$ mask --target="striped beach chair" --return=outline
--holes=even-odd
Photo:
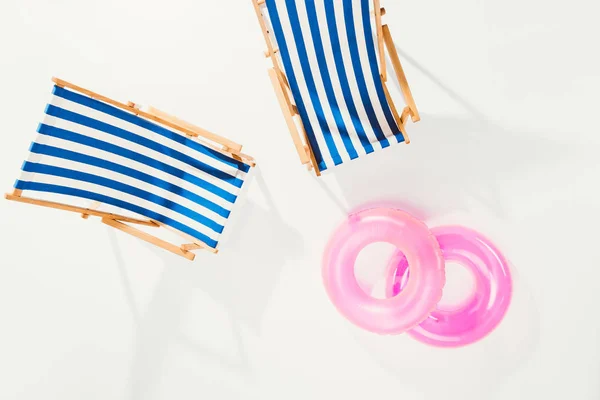
[[[409,116],[416,123],[420,118],[415,104],[388,27],[381,22],[386,10],[380,7],[380,0],[252,0],[267,44],[266,56],[271,58],[273,66],[269,74],[301,161],[317,174],[347,161],[389,146],[394,143],[410,142],[404,128]],[[386,86],[387,78],[384,44],[387,49],[406,103],[402,113],[398,113]]]
[[[100,217],[103,223],[191,260],[195,257],[194,250],[205,249],[217,254],[219,241],[234,205],[250,171],[255,164],[252,158],[241,153],[240,145],[152,108],[145,111],[133,103],[123,104],[61,80],[54,78],[53,94],[35,140],[12,193],[4,196],[10,200],[80,213],[86,219],[90,216]],[[183,245],[173,244],[150,233],[160,227],[164,227],[182,236]],[[24,196],[29,192],[36,193],[36,198]]]

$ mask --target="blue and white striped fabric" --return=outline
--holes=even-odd
[[[333,166],[404,140],[386,97],[379,69],[375,23],[372,11],[373,0],[266,0],[268,18],[294,98],[320,170],[325,170]]]
[[[15,185],[16,189],[57,194],[87,199],[125,210],[162,223],[201,241],[215,249],[249,170],[250,166],[213,150],[181,134],[174,132],[140,117],[84,95],[55,86],[43,123],[39,125],[37,138],[32,144],[28,158],[23,164],[21,176]]]

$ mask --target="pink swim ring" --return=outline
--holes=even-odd
[[[441,298],[445,279],[444,261],[437,241],[425,224],[403,211],[392,209],[377,208],[359,212],[350,216],[336,231],[328,244],[324,254],[322,274],[326,290],[331,300],[342,315],[359,327],[378,334],[400,334],[416,326],[427,318]],[[375,242],[385,242],[396,246],[405,256],[411,266],[411,277],[399,295],[392,298],[378,299],[367,294],[359,286],[354,271],[355,262],[362,249]]]
[[[477,232],[466,228],[454,226],[431,229],[440,245],[445,261],[452,261],[460,264],[469,269],[475,278],[475,289],[467,301],[458,307],[451,309],[438,308],[424,321],[419,326],[408,332],[410,336],[424,343],[439,347],[459,347],[475,343],[490,334],[500,323],[508,310],[512,295],[512,280],[506,259],[492,242]],[[412,267],[410,259],[404,256],[399,249],[390,260],[387,278],[387,296],[392,298],[405,290],[412,279]]]

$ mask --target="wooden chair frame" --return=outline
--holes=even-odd
[[[405,131],[405,127],[409,115],[414,123],[420,121],[420,116],[388,26],[382,24],[382,18],[386,13],[385,9],[380,7],[380,0],[374,0],[378,45],[378,51],[380,55],[380,69],[383,88],[395,119],[408,145],[411,141]],[[279,59],[277,55],[279,51],[274,45],[267,25],[264,18],[263,10],[266,6],[266,0],[252,0],[267,47],[265,56],[271,59],[273,66],[269,71],[270,78],[293,141],[302,164],[308,166],[309,170],[314,169],[316,175],[320,177],[320,172],[296,106],[292,101],[293,95]],[[400,115],[387,88],[387,73],[385,52],[386,48],[407,105]]]
[[[154,220],[134,218],[96,210],[100,203],[96,203],[88,208],[79,207],[61,203],[31,198],[22,195],[22,190],[14,189],[12,193],[5,194],[6,199],[18,202],[73,212],[80,214],[82,218],[87,219],[92,216],[101,218],[101,222],[187,259],[191,261],[195,258],[194,250],[204,249],[215,254],[219,251],[210,247],[201,241],[186,234]],[[185,134],[207,147],[238,160],[246,163],[254,167],[256,164],[253,158],[242,153],[242,146],[223,137],[181,120],[154,108],[150,107],[148,112],[142,111],[134,102],[121,103],[57,78],[51,80],[59,87],[68,88],[134,114],[161,124]],[[179,245],[173,244],[133,227],[129,224],[136,224],[148,227],[164,227],[180,235],[186,240],[185,244]]]

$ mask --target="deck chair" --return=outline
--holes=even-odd
[[[393,143],[410,142],[404,128],[409,116],[416,123],[420,118],[387,25],[381,25],[385,11],[378,0],[252,0],[267,44],[266,56],[273,61],[269,74],[301,161],[318,174],[347,161],[389,146]],[[386,46],[407,106],[399,115],[388,90],[384,44]]]
[[[5,195],[5,199],[79,213],[86,219],[91,216],[100,217],[102,222],[190,260],[195,258],[194,250],[204,249],[217,254],[219,240],[246,179],[255,162],[251,157],[241,153],[242,146],[153,108],[145,111],[132,102],[123,104],[54,77],[53,95],[45,111],[45,115],[12,193]],[[149,233],[160,227],[164,227],[181,235],[185,244],[177,245]],[[67,201],[66,203],[39,199],[40,195]],[[25,197],[26,192],[36,193],[37,198]]]

